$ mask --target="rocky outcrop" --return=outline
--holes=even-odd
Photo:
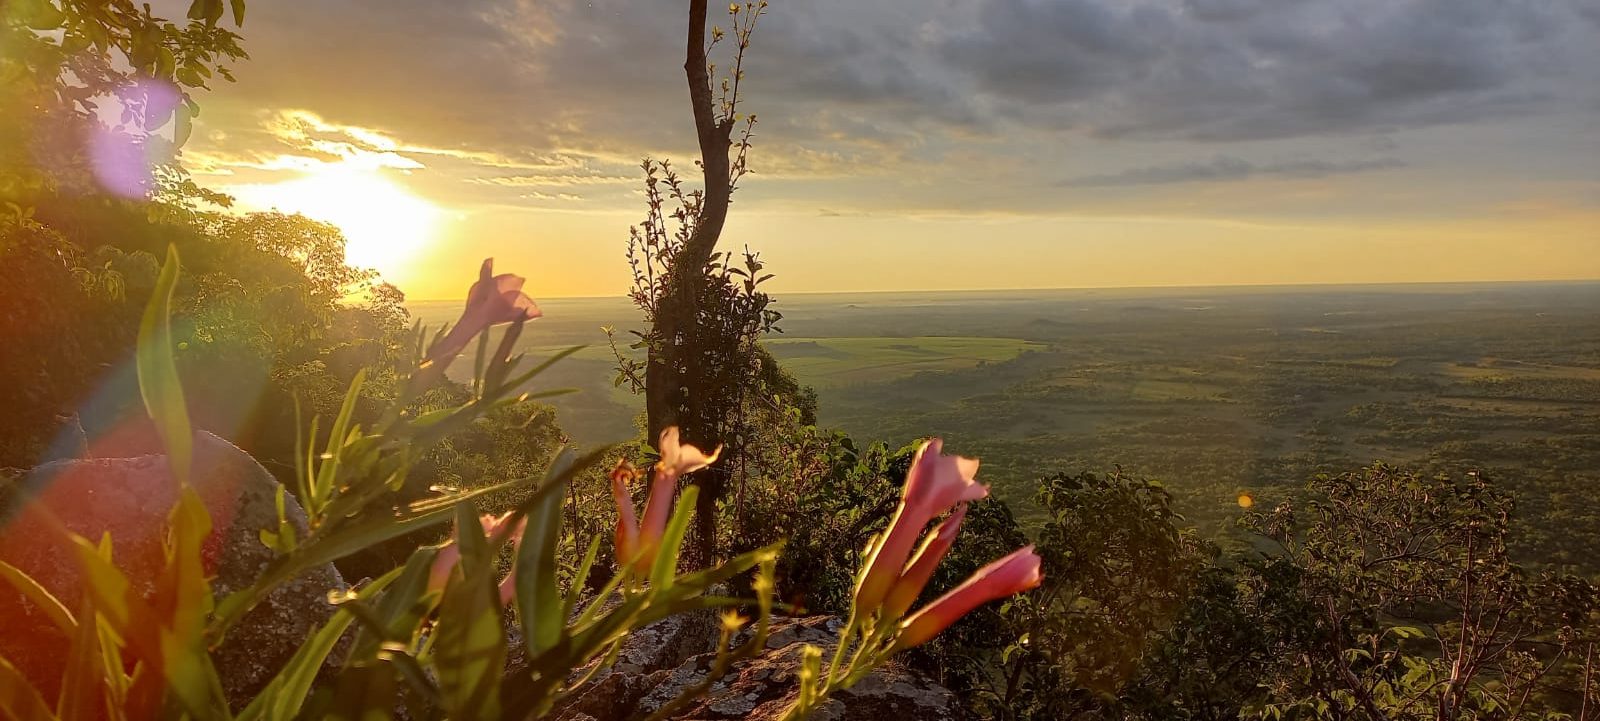
[[[71,609],[83,595],[80,577],[66,550],[54,542],[38,510],[45,509],[75,533],[95,541],[109,532],[113,545],[113,559],[139,591],[148,594],[162,563],[167,516],[176,499],[176,488],[163,454],[59,461],[35,468],[16,484],[8,512],[0,520],[0,559],[25,571]],[[219,437],[203,432],[196,434],[192,478],[212,518],[213,530],[202,551],[218,598],[249,585],[274,556],[261,542],[260,531],[277,529],[276,480],[248,454]],[[312,570],[273,592],[236,627],[213,655],[229,698],[236,704],[255,695],[294,652],[301,641],[330,618],[333,610],[326,600],[329,591],[346,587],[336,570],[328,565]],[[15,664],[52,699],[59,680],[67,642],[41,614],[7,586],[0,586],[0,618],[6,618],[7,633],[0,634],[0,654]],[[302,537],[307,533],[305,514],[291,496],[286,498],[286,512]]]
[[[255,696],[299,648],[301,643],[329,620],[336,609],[328,602],[329,593],[346,590],[347,584],[331,563],[311,569],[275,589],[242,619],[212,655],[229,699],[236,705]],[[233,467],[248,475],[238,487],[234,520],[222,534],[219,561],[212,585],[218,599],[252,584],[277,555],[260,541],[261,530],[277,530],[276,492],[280,484],[245,452],[212,436]],[[285,513],[301,539],[309,535],[306,515],[294,497],[285,492]],[[342,659],[344,646],[336,648],[330,659]]]
[[[834,617],[774,619],[764,653],[736,664],[729,674],[712,685],[707,694],[674,713],[671,718],[687,721],[714,721],[740,719],[777,719],[794,701],[802,645],[809,643],[823,648],[826,658],[835,647],[841,623]],[[683,692],[703,682],[717,658],[711,648],[713,629],[707,631],[701,653],[686,658],[674,666],[634,671],[621,667],[593,684],[557,714],[564,721],[607,721],[646,717],[664,707]],[[952,693],[917,671],[893,665],[876,670],[853,688],[839,693],[813,713],[812,719],[835,721],[942,721],[963,719],[960,703]]]

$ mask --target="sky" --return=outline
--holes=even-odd
[[[758,116],[749,174],[736,194],[723,248],[759,250],[774,274],[773,292],[1576,279],[1600,279],[1600,0],[770,0],[747,57],[743,109]],[[686,0],[258,0],[240,30],[252,59],[207,95],[183,160],[199,182],[236,196],[239,208],[301,212],[342,226],[354,261],[377,269],[414,299],[458,298],[485,257],[527,278],[534,297],[619,295],[627,290],[626,239],[644,213],[640,161],[651,156],[693,171],[694,136],[683,71]]]

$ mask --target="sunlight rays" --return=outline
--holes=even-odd
[[[439,207],[385,176],[380,169],[347,163],[319,166],[297,179],[276,183],[233,186],[227,189],[245,210],[277,210],[288,213],[297,213],[338,226],[347,239],[346,253],[349,264],[376,270],[388,277],[404,275],[412,258],[435,237],[444,213]]]

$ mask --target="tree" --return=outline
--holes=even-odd
[[[1150,651],[1157,647],[1187,603],[1196,577],[1209,560],[1206,548],[1172,508],[1170,495],[1160,484],[1115,473],[1107,476],[1058,474],[1041,479],[1034,501],[1047,515],[1035,538],[1045,565],[1043,586],[1010,602],[990,622],[991,628],[954,633],[944,643],[955,644],[950,655],[975,711],[992,717],[1054,719],[1115,717],[1119,697],[1137,677]]]
[[[779,317],[758,287],[769,277],[757,255],[745,251],[742,267],[717,249],[737,183],[747,171],[746,159],[756,117],[738,112],[744,55],[766,1],[729,5],[734,48],[730,72],[713,90],[715,67],[708,59],[714,47],[729,35],[716,26],[707,39],[707,0],[691,0],[685,67],[698,144],[703,185],[699,190],[687,191],[669,162],[644,161],[648,214],[643,225],[632,230],[628,254],[635,275],[631,298],[645,314],[647,329],[638,335],[646,356],[642,364],[618,354],[622,379],[645,395],[647,440],[653,445],[667,426],[679,426],[687,442],[709,448],[723,446],[733,457],[742,453],[743,435],[750,429],[738,418],[760,364],[759,335],[772,329]],[[706,560],[715,555],[717,504],[726,496],[734,461],[693,474],[701,490],[695,522],[695,550]]]
[[[1281,552],[1274,560],[1293,570],[1293,602],[1309,612],[1305,641],[1265,683],[1271,699],[1258,712],[1266,716],[1386,720],[1555,719],[1564,711],[1593,719],[1596,707],[1593,652],[1600,629],[1600,590],[1581,578],[1529,572],[1510,561],[1506,543],[1515,505],[1511,497],[1475,474],[1462,481],[1418,474],[1379,464],[1360,471],[1315,479],[1309,486],[1313,499],[1300,508],[1288,503],[1246,519],[1250,528],[1280,544]]]
[[[27,353],[7,354],[0,375],[13,380],[0,395],[8,414],[0,426],[0,465],[23,465],[74,452],[71,432],[56,433],[63,421],[125,357],[140,308],[154,282],[154,257],[171,239],[186,244],[198,236],[191,199],[224,200],[195,186],[171,160],[148,170],[133,198],[106,192],[95,176],[88,137],[111,137],[141,158],[147,145],[165,143],[153,133],[177,117],[176,140],[181,142],[198,107],[192,95],[214,76],[232,80],[228,64],[245,56],[236,34],[222,26],[223,0],[195,0],[186,21],[171,22],[132,0],[14,0],[0,16],[0,134],[0,262],[12,272],[0,295],[0,334]],[[113,97],[123,110],[114,127],[104,128],[96,109]],[[242,22],[245,2],[232,0],[233,23]],[[166,102],[152,102],[152,94],[164,95]]]

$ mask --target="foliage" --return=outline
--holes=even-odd
[[[0,46],[8,51],[0,56],[0,85],[34,100],[47,116],[69,114],[88,118],[106,96],[116,96],[124,105],[122,124],[129,124],[137,117],[142,127],[152,131],[177,118],[176,144],[182,145],[200,108],[190,95],[191,89],[206,89],[213,77],[234,80],[228,64],[246,57],[237,34],[221,26],[225,11],[223,0],[192,0],[185,20],[175,22],[154,14],[149,5],[125,0],[20,0],[6,4]],[[176,89],[182,103],[152,102],[152,83]],[[245,0],[229,0],[233,24],[242,26],[246,5]]]
[[[1035,502],[1049,515],[1036,536],[1045,567],[1045,581],[1037,592],[1013,599],[981,626],[962,629],[942,641],[946,646],[935,660],[946,667],[951,685],[964,690],[968,702],[980,716],[1000,718],[1075,718],[1100,714],[1126,688],[1189,599],[1192,581],[1207,559],[1207,551],[1171,506],[1170,496],[1160,484],[1115,473],[1107,476],[1055,474],[1041,479]]]
[[[1281,669],[1268,683],[1269,700],[1258,712],[1269,717],[1341,718],[1352,715],[1374,719],[1555,718],[1596,702],[1571,680],[1592,675],[1593,648],[1600,635],[1600,590],[1581,578],[1529,572],[1511,562],[1506,544],[1514,506],[1511,497],[1475,475],[1461,481],[1427,477],[1379,464],[1357,472],[1313,480],[1313,499],[1300,508],[1288,503],[1248,519],[1250,527],[1282,544],[1282,562],[1294,567],[1297,603],[1311,612],[1304,666]]]
[[[182,495],[171,519],[174,542],[152,599],[128,592],[129,582],[110,560],[110,538],[97,545],[60,528],[61,542],[76,548],[87,590],[76,615],[21,573],[4,573],[5,581],[48,607],[73,643],[60,701],[49,705],[10,665],[0,661],[0,706],[7,715],[48,719],[81,716],[154,718],[162,708],[190,718],[231,718],[206,650],[271,590],[305,570],[413,529],[455,519],[458,531],[449,545],[417,549],[404,564],[338,600],[340,610],[239,716],[252,719],[392,714],[394,693],[413,717],[520,718],[547,713],[560,698],[607,666],[628,631],[674,613],[742,604],[707,593],[733,576],[757,569],[757,630],[747,644],[722,649],[730,658],[762,648],[771,601],[776,547],[759,549],[706,571],[679,575],[677,560],[694,506],[692,487],[672,513],[654,563],[644,575],[621,566],[599,594],[585,595],[582,580],[557,587],[562,494],[572,475],[601,457],[601,451],[554,462],[522,503],[487,528],[479,520],[473,502],[491,493],[530,484],[534,479],[510,480],[487,489],[443,493],[396,508],[387,502],[422,450],[489,411],[518,403],[513,393],[541,370],[517,371],[521,357],[509,353],[522,319],[475,378],[476,393],[464,403],[416,414],[410,405],[430,378],[428,363],[449,364],[450,358],[431,355],[371,426],[352,420],[363,379],[359,372],[320,449],[313,429],[293,486],[309,517],[309,534],[297,534],[280,506],[279,528],[261,539],[279,554],[252,585],[212,604],[210,585],[201,568],[201,542],[210,531],[208,514],[183,472],[190,429],[167,324],[179,267],[176,252],[170,252],[140,334],[139,375],[148,410],[162,433]],[[352,623],[359,629],[341,671],[312,694],[315,677],[335,642]],[[517,619],[526,648],[527,668],[505,669],[507,642],[503,617],[508,610]],[[496,557],[504,546],[513,547],[515,578],[497,582]],[[580,578],[590,574],[599,544],[596,538],[575,571]],[[510,589],[504,609],[496,585]],[[725,639],[741,624],[730,622]]]

